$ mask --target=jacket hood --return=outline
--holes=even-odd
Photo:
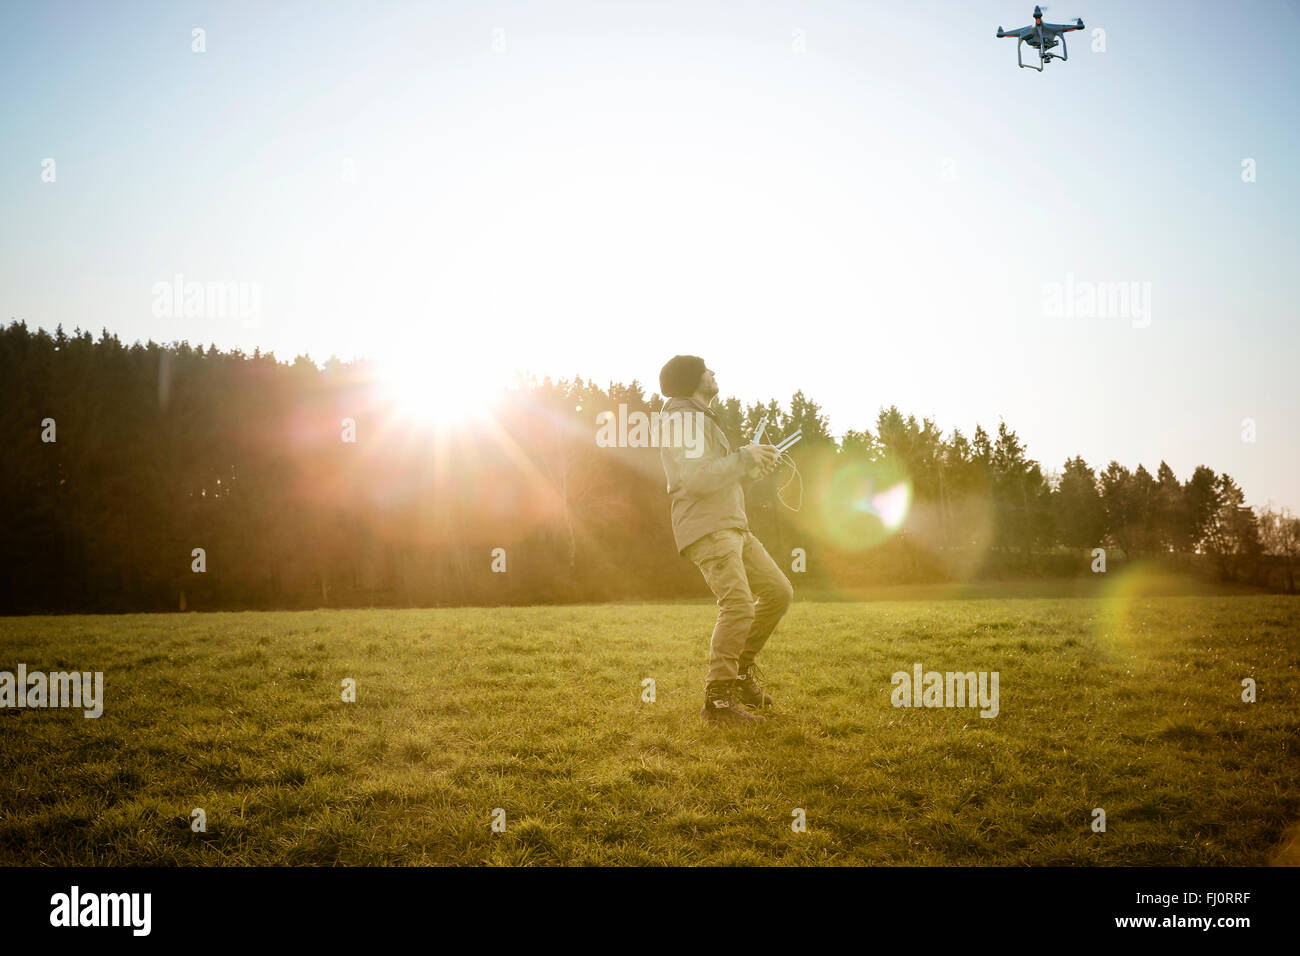
[[[708,413],[711,411],[709,407],[693,398],[688,397],[666,398],[662,411],[691,410],[699,410]]]

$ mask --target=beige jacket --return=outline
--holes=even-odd
[[[666,443],[661,446],[661,458],[667,479],[667,489],[671,499],[671,518],[675,542],[680,554],[703,536],[728,527],[749,531],[741,482],[750,463],[748,456],[739,451],[733,451],[722,429],[707,412],[707,407],[693,398],[672,398],[665,402],[660,416],[677,412],[691,417],[698,430],[689,443]]]

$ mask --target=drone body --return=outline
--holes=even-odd
[[[1065,42],[1064,33],[1085,29],[1083,22],[1079,17],[1074,25],[1044,23],[1040,6],[1035,6],[1033,13],[1034,24],[1010,31],[1005,31],[999,26],[996,36],[1016,38],[1018,63],[1020,67],[1035,69],[1041,72],[1046,62],[1054,58],[1064,61],[1068,59],[1068,49]],[[1039,65],[1025,64],[1021,57],[1021,45],[1028,43],[1039,55]],[[1059,54],[1049,52],[1057,46],[1059,40],[1062,52]]]

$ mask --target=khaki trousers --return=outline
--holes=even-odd
[[[794,591],[788,579],[752,532],[724,528],[702,538],[688,546],[685,553],[698,567],[716,597],[719,610],[711,642],[708,681],[732,680],[753,661],[790,605]]]

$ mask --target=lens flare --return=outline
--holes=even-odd
[[[912,502],[912,483],[901,463],[886,460],[877,462],[853,461],[833,463],[815,495],[818,530],[837,547],[847,550],[864,550],[877,546],[895,534],[904,524]]]
[[[1174,596],[1189,596],[1197,593],[1196,584],[1185,576],[1171,572],[1155,563],[1138,561],[1107,572],[1096,604],[1097,612],[1091,623],[1095,645],[1107,659],[1118,661],[1126,659],[1134,663],[1144,663],[1151,636],[1167,625],[1168,602],[1153,599]]]

